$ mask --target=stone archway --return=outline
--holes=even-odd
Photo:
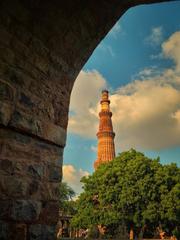
[[[41,0],[32,1],[28,0],[1,0],[0,5],[0,126],[0,202],[0,239],[54,239],[55,226],[58,218],[58,183],[61,179],[61,171],[64,147],[66,142],[66,130],[68,119],[68,109],[72,87],[77,75],[95,48],[123,13],[129,8],[139,4],[161,2],[165,0],[116,0],[112,1],[100,0],[77,1]]]

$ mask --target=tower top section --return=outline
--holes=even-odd
[[[109,93],[109,91],[107,89],[103,89],[102,91],[102,95],[104,92]]]
[[[109,104],[110,106],[109,94],[108,90],[103,90],[102,92],[101,99],[100,104],[101,102],[101,111],[110,111],[110,109]]]

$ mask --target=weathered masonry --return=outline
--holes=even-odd
[[[58,215],[58,183],[61,179],[61,173],[63,150],[66,140],[66,130],[68,118],[68,109],[71,91],[77,75],[97,45],[124,12],[129,8],[136,5],[145,3],[162,2],[161,0],[85,0],[4,0],[0,0],[0,7],[0,240],[34,240],[38,239],[47,240],[55,239],[55,227]]]

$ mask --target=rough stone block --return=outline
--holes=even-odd
[[[15,90],[8,82],[4,82],[6,81],[0,79],[0,100],[3,101],[1,100],[6,101],[4,100],[9,101],[10,101],[10,102],[14,100],[14,94]]]
[[[40,129],[39,122],[38,120],[33,118],[31,115],[23,113],[24,112],[19,111],[15,111],[12,116],[12,118],[9,124],[11,125],[9,126],[15,127],[24,131],[29,132],[36,135],[40,136],[41,134]]]
[[[12,203],[10,200],[1,200],[0,203],[0,217],[1,221],[3,219],[9,219],[11,211]]]
[[[11,118],[12,114],[14,110],[14,109],[13,105],[6,102],[0,102],[0,123],[6,126],[9,122]]]
[[[12,198],[15,197],[25,197],[27,195],[28,183],[23,178],[19,178],[16,176],[2,176],[1,174],[0,179],[0,191],[5,195]]]
[[[66,142],[66,129],[63,128],[55,124],[50,123],[50,122],[48,123],[44,121],[41,126],[42,131],[43,135],[42,135],[45,139],[49,139],[48,140],[53,142],[62,147],[64,147]]]
[[[59,197],[59,186],[58,188],[59,184],[58,183],[50,182],[52,183],[46,182],[44,182],[44,183],[40,185],[41,200],[42,198],[45,201],[58,201]]]
[[[27,169],[26,164],[26,162],[24,161],[20,162],[14,162],[14,173],[23,174],[21,173],[26,172],[26,167]]]
[[[48,73],[49,67],[49,61],[48,63],[47,59],[43,59],[43,58],[37,55],[36,56],[34,59],[34,62],[39,70],[45,73],[45,74]]]
[[[62,176],[61,175],[61,171],[59,167],[48,166],[50,167],[48,167],[49,171],[49,180],[51,181],[60,182]]]
[[[37,201],[29,200],[17,200],[13,202],[11,217],[13,220],[25,222],[32,222],[38,220],[41,209],[41,202]]]
[[[0,160],[0,169],[6,173],[11,175],[12,173],[13,175],[14,170],[14,166],[13,162],[7,159],[2,159],[4,160]]]
[[[35,165],[29,165],[27,171],[28,171],[28,175],[29,173],[32,177],[40,179],[43,178],[44,174],[44,169],[43,165],[37,164],[33,164]]]
[[[31,196],[37,193],[38,191],[39,193],[39,182],[35,180],[34,180],[29,184],[28,189],[28,194]]]
[[[58,220],[59,212],[59,203],[56,201],[49,201],[47,202],[43,202],[42,206],[42,210],[40,214],[40,221],[45,223],[48,224],[57,224]]]
[[[57,201],[59,198],[59,183],[52,183],[54,184],[49,184],[50,189],[51,187],[51,192],[52,200],[53,200]]]
[[[32,138],[24,134],[19,133],[12,131],[8,131],[5,133],[2,134],[5,135],[6,135],[7,139],[11,140],[9,141],[13,141],[13,140],[17,142],[19,144],[23,145],[23,147],[28,144],[31,143]]]
[[[2,60],[8,62],[9,64],[13,64],[14,62],[15,56],[14,52],[10,49],[3,46],[0,46],[0,50],[1,58]]]
[[[60,167],[62,166],[63,158],[63,148],[62,148],[58,146],[53,146],[49,144],[39,143],[36,142],[34,146],[34,148],[38,149],[40,153],[41,158],[44,163],[49,163],[55,165],[55,166]]]
[[[63,152],[61,153],[57,156],[55,160],[55,164],[59,167],[61,167],[63,163]]]
[[[27,240],[27,225],[25,224],[11,224],[9,230],[9,239],[7,240]]]
[[[42,225],[38,224],[36,225],[31,225],[29,229],[30,238],[28,239],[33,240],[54,240],[55,238],[55,226]]]
[[[17,128],[24,131],[35,135],[51,142],[55,143],[60,146],[63,147],[65,146],[66,140],[66,130],[59,126],[57,125],[46,121],[48,120],[41,120],[37,119],[31,115],[29,114],[27,114],[21,111],[17,111],[17,109],[13,114],[10,122],[10,126]]]
[[[11,33],[10,35],[6,29],[2,29],[4,28],[1,26],[0,31],[0,35],[1,37],[0,42],[7,45],[7,47],[9,43],[11,38]]]
[[[0,221],[0,240],[8,240],[9,239],[8,228],[8,224],[2,221]]]
[[[35,105],[32,101],[30,97],[26,95],[24,95],[26,94],[22,92],[20,96],[20,98],[19,102],[29,108],[32,109]]]

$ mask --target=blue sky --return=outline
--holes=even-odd
[[[116,133],[116,153],[133,147],[145,153],[147,156],[155,158],[160,155],[161,162],[166,164],[172,162],[180,163],[180,13],[180,1],[174,2],[139,6],[130,9],[123,15],[112,29],[97,47],[94,52],[85,65],[78,77],[73,90],[71,101],[67,142],[64,157],[64,180],[68,182],[77,192],[80,191],[80,185],[78,184],[80,177],[93,172],[93,163],[96,159],[96,148],[97,142],[95,134],[97,132],[98,120],[97,116],[98,110],[98,103],[102,89],[106,87],[110,90],[113,115],[113,123]]]

